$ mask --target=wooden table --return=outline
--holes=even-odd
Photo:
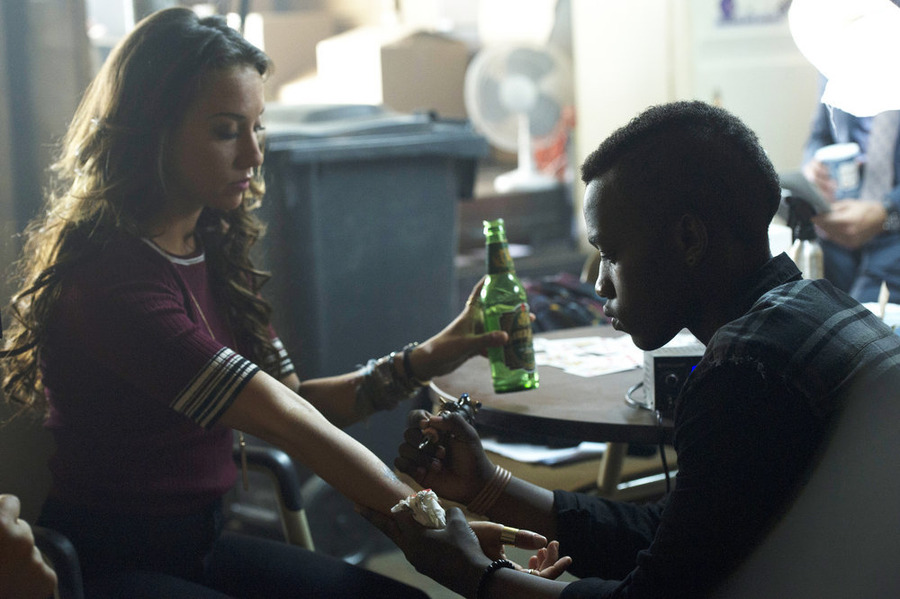
[[[541,435],[577,441],[608,442],[608,448],[601,463],[598,485],[602,493],[612,494],[619,481],[628,443],[659,444],[672,442],[672,422],[665,420],[660,424],[654,412],[634,407],[626,402],[625,395],[629,388],[643,380],[643,368],[594,377],[582,377],[569,374],[558,368],[539,365],[540,383],[538,389],[498,394],[493,391],[488,360],[478,355],[452,373],[435,379],[431,390],[446,399],[454,399],[467,392],[472,399],[483,404],[476,417],[478,423],[494,429],[529,435]],[[597,326],[568,329],[539,334],[550,339],[622,335],[608,326]]]

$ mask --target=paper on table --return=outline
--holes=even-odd
[[[590,336],[564,339],[549,339],[542,337],[535,337],[534,344],[536,364],[557,367],[572,375],[590,377],[634,369],[643,365],[643,352],[633,344],[629,335],[615,337]]]
[[[559,448],[537,445],[509,443],[502,443],[494,439],[481,439],[484,449],[515,460],[526,463],[536,463],[546,465],[553,465],[576,460],[600,456],[606,449],[607,443],[583,442],[573,447]]]
[[[537,365],[557,367],[572,375],[591,377],[639,368],[643,365],[643,352],[633,344],[629,335],[615,337],[591,336],[562,339],[533,338]],[[520,462],[552,465],[599,456],[606,450],[607,443],[582,442],[576,446],[561,448],[530,444],[502,443],[494,439],[481,439],[485,449]]]

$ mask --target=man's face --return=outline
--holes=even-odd
[[[629,196],[611,173],[587,185],[584,200],[584,214],[589,242],[600,251],[601,262],[596,287],[597,294],[606,299],[604,311],[616,329],[629,333],[638,347],[645,350],[655,349],[665,344],[687,324],[688,298],[682,247],[678,244],[677,223],[652,225],[654,221],[643,214],[639,207],[653,204]]]

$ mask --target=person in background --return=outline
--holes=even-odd
[[[659,348],[687,327],[707,348],[676,402],[673,437],[679,469],[671,492],[659,502],[638,505],[585,494],[547,490],[517,478],[490,462],[473,427],[455,413],[441,417],[414,410],[395,465],[422,485],[493,520],[528,528],[559,541],[559,552],[572,558],[570,571],[581,579],[570,583],[530,575],[482,553],[460,509],[449,509],[447,529],[423,531],[404,514],[390,516],[362,511],[398,545],[418,570],[468,598],[703,598],[714,592],[765,537],[808,478],[842,408],[858,398],[896,397],[900,375],[900,338],[869,310],[825,280],[805,280],[787,255],[770,256],[767,229],[780,204],[780,181],[754,133],[729,112],[701,102],[679,102],[651,107],[606,139],[582,164],[587,239],[599,250],[600,265],[596,288],[614,328],[630,334],[635,344],[644,351]],[[440,440],[420,447],[423,436]]]
[[[35,539],[30,525],[20,518],[21,504],[17,496],[9,494],[0,494],[0,598],[45,599],[52,596],[57,583],[56,573],[44,561],[39,550],[35,545]],[[2,321],[0,321],[0,339],[2,339]]]
[[[28,226],[3,361],[3,390],[10,401],[44,412],[57,446],[50,463],[53,484],[37,523],[64,533],[77,547],[88,597],[424,597],[421,591],[341,561],[277,542],[222,532],[222,497],[235,483],[238,471],[232,459],[233,431],[246,432],[280,447],[355,502],[383,513],[413,492],[386,465],[339,428],[413,396],[431,377],[451,371],[471,356],[506,341],[505,333],[478,333],[476,310],[469,306],[441,332],[417,346],[408,346],[344,375],[301,382],[270,324],[270,306],[259,293],[268,276],[255,268],[249,254],[262,229],[252,211],[262,198],[264,79],[271,67],[269,58],[218,17],[200,18],[188,8],[171,8],[149,15],[117,46],[87,90],[64,138],[45,211]],[[488,552],[502,554],[500,525],[481,530]],[[529,533],[516,537],[522,546],[538,548],[547,540]]]
[[[25,521],[20,519],[20,501],[15,495],[3,494],[0,497],[0,597],[22,599],[45,599],[53,596],[57,580],[55,572],[43,561],[39,550],[35,546],[31,526]]]
[[[883,280],[893,299],[900,302],[900,178],[900,138],[897,134],[899,120],[894,121],[891,140],[872,148],[870,142],[870,132],[884,116],[858,117],[820,102],[817,107],[803,155],[803,174],[832,204],[831,211],[813,218],[822,242],[825,264],[825,277],[860,302],[876,302]],[[852,142],[859,145],[862,157],[860,197],[836,199],[836,182],[826,165],[815,158],[816,151],[827,145]],[[872,153],[879,150],[888,154],[883,161],[886,168],[886,185],[878,189],[870,184]],[[826,82],[821,76],[820,96]]]

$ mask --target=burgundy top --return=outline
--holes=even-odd
[[[171,256],[149,242],[126,237],[110,243],[101,253],[75,266],[65,277],[41,356],[42,376],[51,411],[46,425],[53,433],[57,448],[49,463],[53,478],[51,495],[61,501],[120,513],[181,514],[196,511],[230,490],[236,479],[236,467],[232,459],[233,431],[215,423],[259,368],[243,358],[209,285],[204,253],[186,257]]]

